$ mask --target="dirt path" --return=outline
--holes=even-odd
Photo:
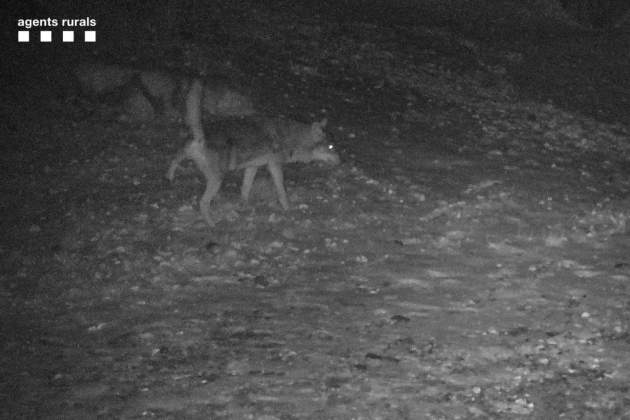
[[[257,184],[254,204],[238,204],[237,179],[231,177],[214,210],[221,221],[212,232],[200,223],[195,204],[202,187],[193,170],[184,171],[173,186],[163,179],[167,163],[182,139],[177,127],[128,126],[94,119],[78,120],[42,89],[42,101],[32,97],[21,113],[11,113],[4,164],[1,300],[0,418],[344,419],[567,418],[601,419],[630,418],[629,390],[630,238],[628,234],[630,118],[628,58],[618,53],[628,44],[627,36],[606,44],[608,49],[582,49],[586,40],[562,41],[539,49],[483,43],[424,26],[385,28],[345,23],[343,36],[332,36],[335,26],[319,26],[309,21],[295,25],[277,18],[281,37],[242,54],[253,66],[240,64],[257,82],[267,110],[314,119],[325,113],[332,121],[330,134],[345,161],[340,167],[290,166],[285,173],[293,209],[285,213],[275,204],[267,182]]]

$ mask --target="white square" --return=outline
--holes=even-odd
[[[29,42],[30,40],[30,36],[29,31],[18,31],[18,42]]]
[[[74,42],[74,31],[63,31],[63,42]]]
[[[40,31],[40,42],[52,42],[52,32],[50,31]]]
[[[96,40],[96,31],[86,31],[85,30],[84,35],[85,42],[95,42]]]

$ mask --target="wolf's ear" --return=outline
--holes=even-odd
[[[316,129],[318,128],[323,130],[326,127],[327,123],[327,118],[325,118],[320,121],[312,123],[312,128]]]

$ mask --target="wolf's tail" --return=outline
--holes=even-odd
[[[192,83],[186,98],[186,112],[185,121],[191,131],[193,137],[193,141],[198,143],[205,144],[205,137],[202,124],[202,110],[203,88],[203,84],[201,80],[197,78]]]

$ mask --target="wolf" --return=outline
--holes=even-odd
[[[147,121],[161,115],[173,120],[184,119],[186,99],[190,92],[193,80],[199,80],[197,76],[160,70],[145,70],[114,64],[90,63],[81,63],[75,70],[75,75],[82,93],[99,98],[112,97],[121,102],[125,113],[133,120]],[[202,78],[203,92],[203,112],[206,117],[225,117],[251,115],[256,112],[250,96],[223,76],[213,75]]]
[[[203,84],[201,80],[194,80],[186,104],[186,121],[191,133],[191,138],[170,163],[166,176],[172,183],[177,168],[183,160],[191,159],[206,179],[206,188],[199,202],[200,212],[209,226],[214,225],[210,212],[210,203],[219,190],[226,172],[234,170],[244,170],[241,188],[241,198],[247,202],[259,166],[266,166],[270,174],[282,208],[288,210],[289,204],[284,183],[283,165],[287,163],[320,161],[333,165],[340,164],[339,155],[327,141],[324,129],[327,123],[326,119],[309,124],[278,118],[265,117],[260,115],[237,118],[230,118],[202,125],[202,108]]]

